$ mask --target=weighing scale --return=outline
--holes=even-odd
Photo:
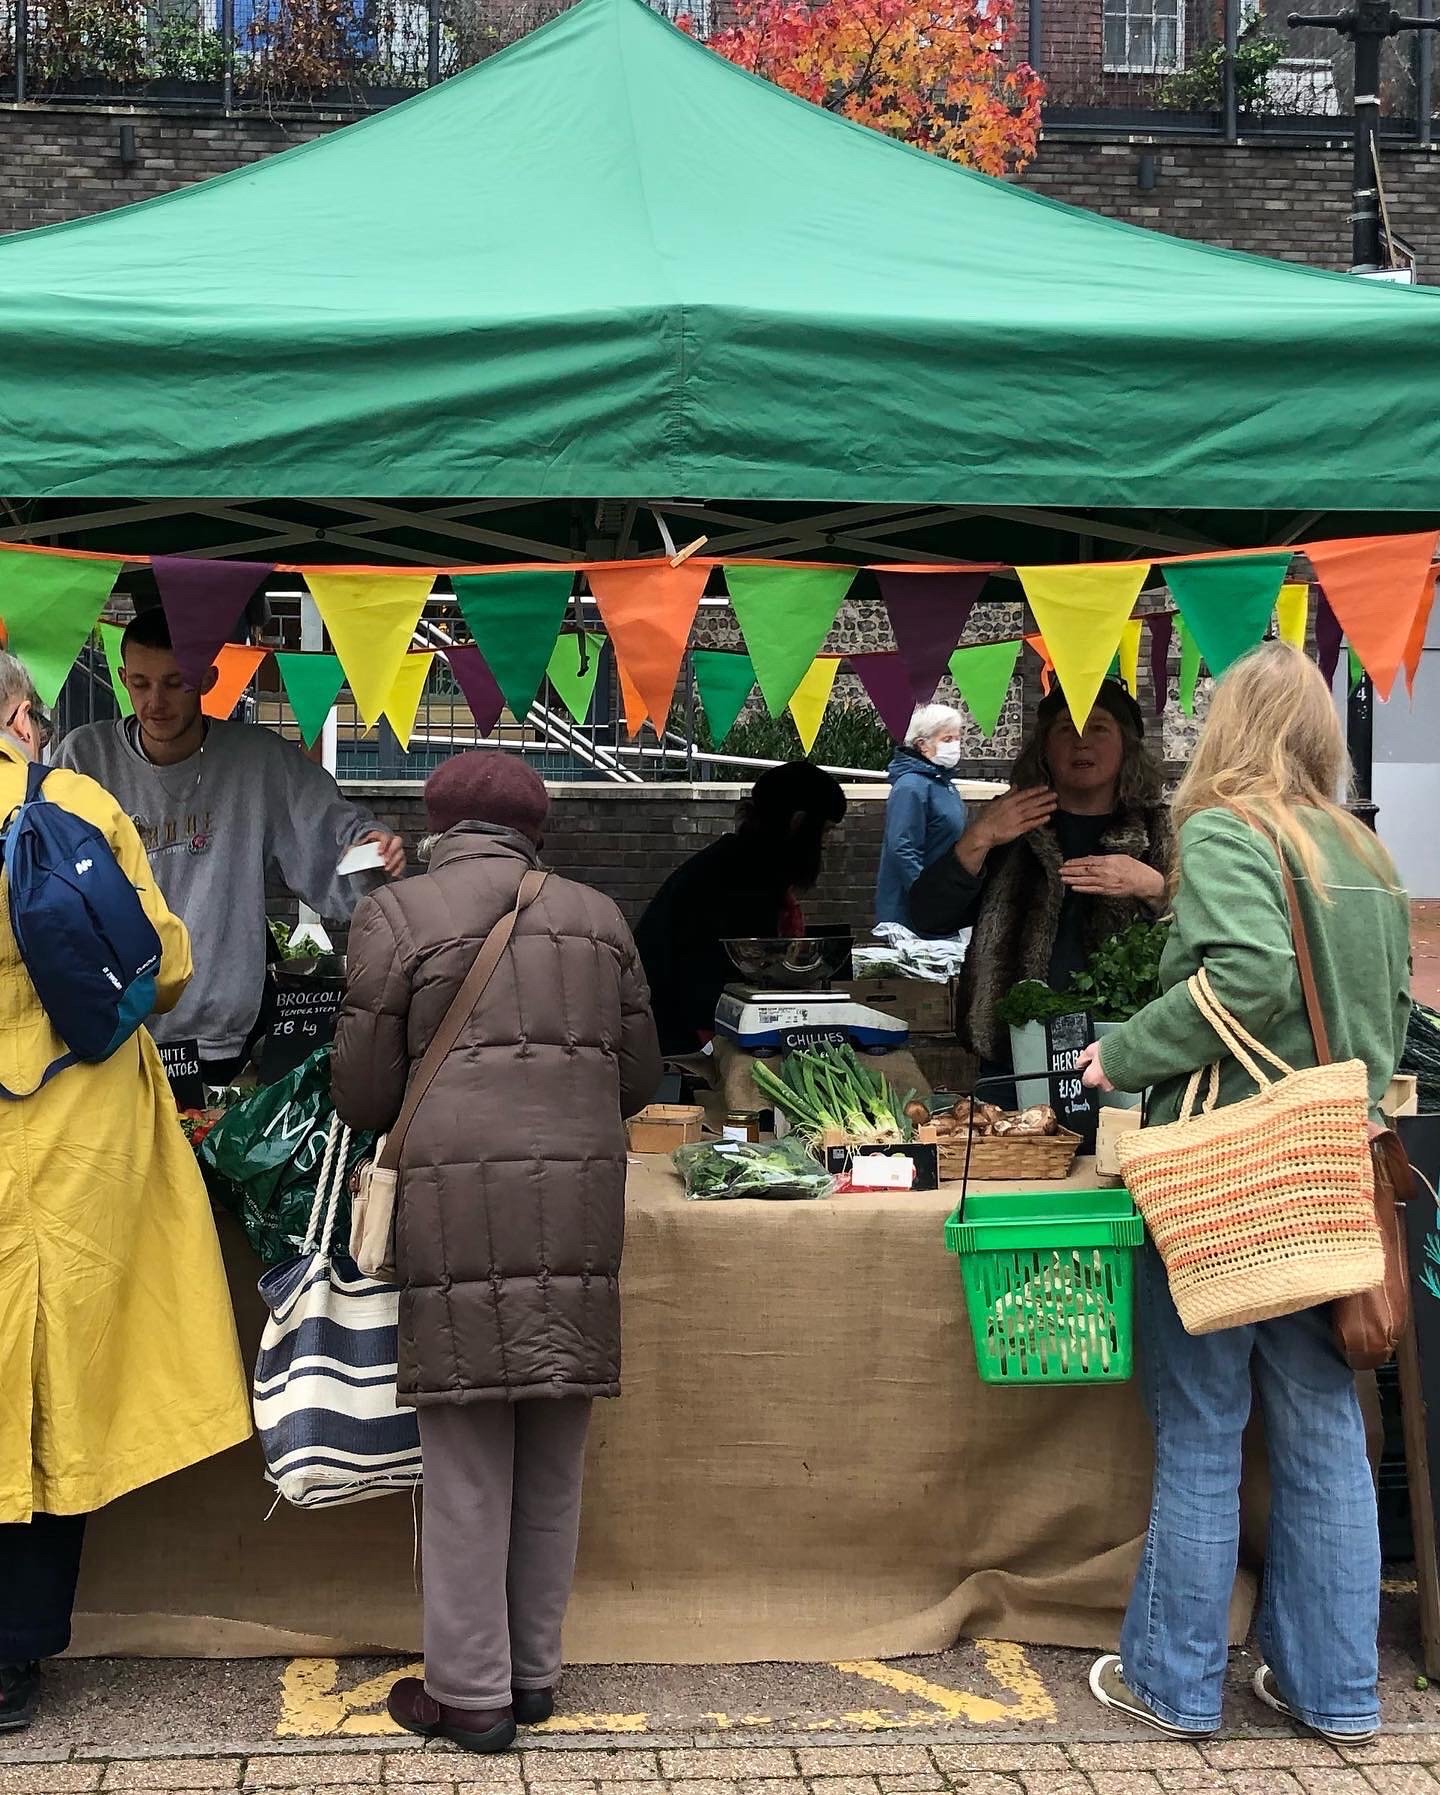
[[[726,986],[717,1004],[715,1023],[717,1035],[748,1055],[773,1055],[824,1043],[849,1044],[859,1053],[882,1054],[906,1047],[910,1033],[907,1021],[857,1000],[849,990],[830,990],[831,980],[851,978],[849,932],[840,933],[791,939],[729,939],[722,944],[744,979]]]

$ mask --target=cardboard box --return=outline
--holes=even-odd
[[[698,1105],[650,1104],[628,1122],[629,1151],[636,1154],[668,1153],[683,1145],[693,1144],[701,1140],[704,1130],[704,1108]]]
[[[1418,1080],[1416,1075],[1396,1073],[1380,1103],[1382,1113],[1391,1118],[1418,1115]]]
[[[1116,1151],[1116,1143],[1122,1135],[1139,1129],[1141,1125],[1141,1111],[1137,1108],[1102,1107],[1098,1114],[1096,1149],[1096,1170],[1101,1176],[1117,1177],[1121,1174]]]
[[[942,983],[891,977],[853,979],[845,986],[857,1001],[907,1021],[912,1035],[948,1035],[954,1033],[954,980]]]

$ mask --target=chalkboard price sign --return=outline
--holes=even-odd
[[[178,1110],[198,1110],[204,1108],[204,1090],[197,1041],[192,1039],[156,1044]]]
[[[1096,1141],[1098,1106],[1094,1095],[1083,1087],[1080,1073],[1075,1069],[1082,1051],[1095,1039],[1091,1017],[1085,1011],[1052,1016],[1045,1021],[1048,1064],[1053,1073],[1074,1075],[1051,1078],[1051,1099],[1059,1124],[1082,1137],[1081,1153],[1093,1153]]]
[[[263,1013],[264,1038],[259,1057],[259,1081],[271,1084],[303,1063],[310,1055],[333,1040],[344,988],[340,980],[309,978],[301,980],[272,972]]]
[[[1440,1566],[1437,1562],[1437,1540],[1440,1536],[1440,1217],[1433,1192],[1440,1186],[1440,1114],[1398,1118],[1395,1125],[1417,1176],[1414,1193],[1404,1207],[1404,1233],[1414,1323],[1397,1354],[1424,1661],[1428,1675],[1440,1676]]]

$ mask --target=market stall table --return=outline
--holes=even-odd
[[[955,1260],[942,1247],[942,1228],[958,1187],[925,1194],[842,1195],[814,1202],[689,1202],[665,1159],[633,1159],[627,1195],[623,1400],[598,1404],[586,1493],[583,1545],[566,1645],[572,1661],[697,1663],[873,1657],[940,1650],[962,1635],[1084,1646],[1113,1643],[1147,1519],[1149,1435],[1135,1385],[1013,1389],[978,1382]],[[75,1649],[83,1653],[224,1656],[418,1649],[421,1611],[413,1574],[412,1503],[396,1496],[318,1513],[275,1510],[255,1442],[120,1502],[94,1520],[78,1607]],[[254,1283],[261,1269],[234,1223],[220,1223],[245,1351],[252,1361],[263,1317]],[[1094,1167],[1082,1160],[1072,1183],[1092,1183]]]

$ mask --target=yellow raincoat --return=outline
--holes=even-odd
[[[68,1067],[32,1097],[0,1104],[0,1523],[27,1522],[33,1513],[81,1514],[246,1439],[251,1427],[246,1386],[219,1248],[202,1180],[183,1134],[155,1044],[141,1029],[105,1062]],[[46,779],[45,795],[100,828],[135,886],[163,945],[157,1007],[172,1008],[193,973],[188,935],[155,888],[137,832],[114,799],[91,779],[58,769]],[[29,1091],[65,1045],[52,1030],[19,957],[0,883],[0,1084]],[[0,819],[23,798],[27,764],[13,742],[0,736]]]

